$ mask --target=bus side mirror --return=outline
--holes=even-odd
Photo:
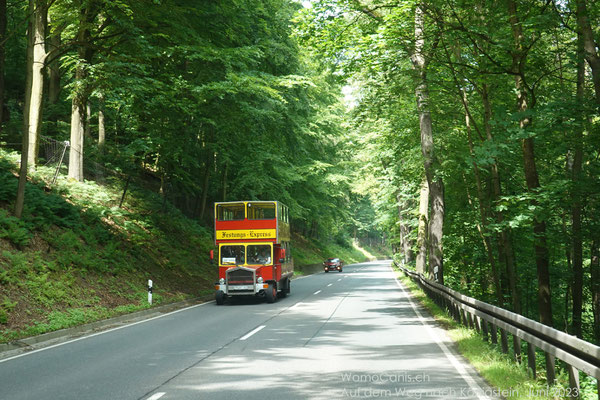
[[[280,256],[281,258],[279,260],[280,263],[284,263],[285,262],[286,254],[286,249],[281,249],[280,252]]]
[[[214,264],[214,250],[210,250],[209,253],[209,257],[211,265],[212,264]]]

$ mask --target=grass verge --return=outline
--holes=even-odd
[[[474,366],[481,376],[505,398],[510,400],[531,399],[559,399],[570,398],[564,394],[571,393],[568,389],[568,376],[563,372],[558,374],[556,386],[549,387],[544,380],[545,376],[541,375],[536,379],[532,379],[527,370],[526,363],[516,364],[510,354],[503,354],[499,345],[485,342],[480,334],[457,323],[431,300],[426,295],[412,280],[404,275],[400,270],[396,269],[397,277],[411,293],[446,330],[448,335],[456,344],[459,352]],[[581,383],[581,400],[597,400],[597,391],[594,378],[582,376]],[[537,361],[543,361],[542,355],[538,353]],[[543,371],[541,364],[536,370]]]

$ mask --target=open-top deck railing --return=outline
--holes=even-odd
[[[500,342],[503,353],[508,353],[508,332],[513,336],[514,353],[516,362],[522,362],[521,347],[521,339],[527,343],[527,357],[528,367],[535,378],[536,375],[536,364],[535,360],[536,348],[540,349],[546,354],[546,373],[548,384],[552,385],[555,379],[555,358],[562,360],[567,366],[569,374],[570,386],[569,397],[578,398],[580,393],[579,376],[579,370],[600,381],[600,347],[512,312],[469,297],[426,278],[422,275],[407,269],[403,266],[398,267],[422,288],[425,292],[437,305],[446,310],[457,322],[481,332],[486,341],[490,338],[493,343],[498,343],[498,329],[500,333]],[[597,396],[600,400],[600,389]]]

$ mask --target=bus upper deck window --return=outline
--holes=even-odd
[[[225,221],[242,220],[245,218],[244,207],[244,203],[238,204],[221,204],[217,206],[217,219],[220,221]]]
[[[248,219],[253,220],[272,219],[276,219],[276,212],[275,203],[248,203]]]

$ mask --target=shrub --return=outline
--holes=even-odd
[[[5,172],[3,166],[0,165],[0,201],[5,202],[12,202],[15,198],[17,187],[18,182],[13,175],[8,172]]]
[[[31,238],[31,234],[27,228],[25,223],[9,214],[6,210],[0,208],[0,237],[8,240],[18,247],[26,246]]]

